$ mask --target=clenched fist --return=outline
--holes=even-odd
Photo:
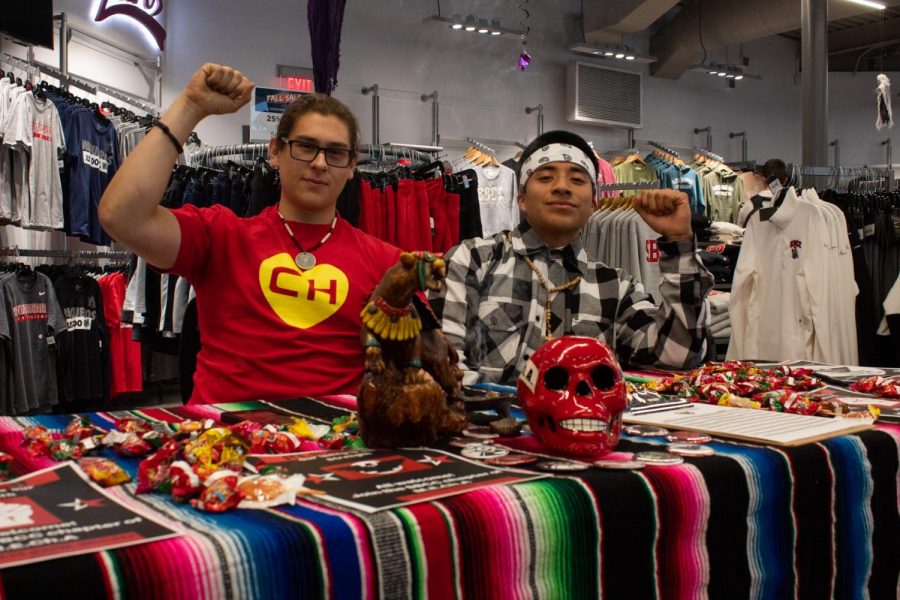
[[[675,241],[692,239],[693,235],[691,227],[691,211],[688,197],[684,192],[668,189],[662,189],[644,192],[634,197],[632,206],[635,210],[648,225],[668,241]]]
[[[238,71],[229,67],[210,63],[206,63],[193,75],[183,93],[185,97],[193,106],[199,114],[200,118],[212,115],[233,113],[246,104],[250,99],[254,84]]]

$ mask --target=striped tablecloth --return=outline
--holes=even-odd
[[[124,502],[150,506],[183,527],[183,537],[104,552],[0,570],[0,596],[10,598],[113,597],[177,599],[220,598],[536,598],[897,598],[900,575],[900,469],[900,427],[881,426],[869,431],[787,450],[715,441],[716,457],[688,458],[683,465],[621,472],[596,469],[522,484],[489,487],[452,497],[366,516],[303,501],[291,507],[206,514],[157,494],[134,496],[132,483],[113,492]],[[0,419],[0,449],[13,455],[18,475],[52,465],[51,460],[30,458],[21,446],[21,430],[34,423],[61,430],[70,419],[65,416]],[[241,404],[89,414],[94,424],[110,429],[114,418],[128,414],[152,421],[218,418],[223,411],[257,409],[258,404]],[[339,397],[322,402],[301,399],[283,405],[323,422],[353,406],[353,398]],[[623,437],[620,451],[646,450],[665,443],[662,439]],[[139,461],[116,459],[134,475]],[[527,451],[537,449],[527,438],[512,443]]]

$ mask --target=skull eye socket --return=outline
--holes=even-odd
[[[553,366],[544,374],[544,384],[546,388],[555,391],[559,391],[565,389],[568,383],[569,377],[568,371],[564,367],[558,366]]]
[[[607,390],[612,388],[616,382],[616,375],[611,367],[604,365],[598,365],[591,371],[591,378],[595,387],[600,390]]]

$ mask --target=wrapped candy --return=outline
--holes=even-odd
[[[136,458],[143,457],[149,454],[153,449],[151,445],[145,441],[135,433],[130,433],[126,439],[120,444],[116,445],[115,450],[118,455],[124,458]]]
[[[242,478],[238,483],[237,490],[243,498],[237,507],[241,508],[266,508],[283,504],[294,504],[297,492],[302,487],[305,480],[304,476],[298,474],[287,478],[283,478],[276,475],[262,475]]]
[[[247,420],[245,420],[230,427],[231,433],[236,436],[249,446],[253,446],[254,434],[264,427],[259,423]]]
[[[50,443],[49,448],[50,455],[54,460],[58,461],[81,458],[81,446],[66,439],[59,439]]]
[[[177,442],[173,441],[168,441],[154,454],[141,461],[138,470],[138,479],[136,493],[146,493],[159,489],[167,482],[169,474],[169,468],[171,464],[175,460],[179,450],[179,446]]]
[[[35,457],[48,456],[51,454],[50,445],[53,441],[53,436],[45,427],[38,425],[27,427],[23,432],[23,444],[31,455]]]
[[[151,427],[148,422],[134,417],[127,417],[115,420],[115,427],[117,431],[124,433],[133,433],[142,434],[151,429]]]
[[[109,487],[122,484],[131,481],[131,477],[116,463],[108,459],[97,457],[86,457],[79,460],[79,466],[92,480],[104,487]]]
[[[201,479],[189,464],[184,461],[173,461],[169,467],[168,479],[173,499],[177,502],[183,503],[200,493],[201,487]]]
[[[241,500],[241,494],[236,490],[240,474],[231,470],[220,470],[208,477],[198,498],[191,500],[192,506],[208,512],[223,512],[237,507]]]
[[[289,431],[279,431],[271,438],[268,445],[268,449],[271,453],[278,454],[291,453],[300,451],[302,443],[298,437]]]
[[[87,417],[81,417],[75,416],[70,422],[66,428],[63,435],[64,437],[72,442],[78,442],[93,435],[94,429]]]

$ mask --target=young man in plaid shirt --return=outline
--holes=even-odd
[[[705,352],[707,318],[706,295],[714,280],[697,256],[688,197],[675,190],[653,190],[634,197],[633,206],[646,223],[661,236],[657,241],[661,274],[659,307],[630,275],[590,259],[581,245],[580,232],[595,208],[598,164],[591,148],[581,137],[566,131],[550,131],[536,138],[524,151],[516,172],[521,187],[517,201],[526,218],[514,231],[464,241],[446,254],[448,273],[444,288],[430,300],[443,325],[443,332],[460,352],[465,384],[484,382],[514,385],[523,365],[547,339],[570,334],[597,338],[615,350],[622,366],[661,366],[687,370],[700,363]]]

